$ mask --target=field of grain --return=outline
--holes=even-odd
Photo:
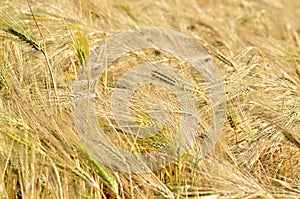
[[[1,0],[0,5],[0,198],[124,198],[225,199],[258,199],[277,198],[296,199],[300,197],[300,16],[300,1],[288,0],[232,0],[139,0]],[[81,72],[89,69],[89,57],[94,49],[114,35],[123,31],[147,27],[158,27],[178,31],[192,38],[207,50],[212,57],[222,78],[226,96],[225,122],[218,140],[212,151],[203,158],[197,158],[197,149],[189,151],[177,160],[154,171],[146,173],[133,173],[115,170],[104,164],[89,151],[80,138],[78,129],[74,120],[74,81]],[[158,136],[150,140],[133,140],[125,136],[121,138],[121,133],[114,123],[104,123],[111,121],[105,111],[110,101],[106,81],[112,81],[119,72],[118,68],[127,70],[140,59],[155,59],[146,51],[132,54],[130,58],[118,61],[106,74],[101,97],[97,104],[97,114],[100,124],[112,140],[118,140],[117,145],[130,149],[149,152],[166,143],[166,137]],[[170,95],[146,86],[141,89],[136,98],[141,100],[136,102],[134,112],[140,125],[146,125],[152,122],[148,115],[141,114],[147,107],[144,101],[154,99],[165,102],[170,107],[177,107],[177,101]],[[180,64],[168,54],[160,53],[160,60],[173,65]],[[172,132],[172,122],[176,121],[176,115],[172,115],[172,119],[164,129]],[[143,96],[151,88],[154,96]],[[186,76],[192,80],[192,72],[185,72]],[[199,83],[195,77],[191,82]]]

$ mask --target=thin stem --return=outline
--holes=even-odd
[[[36,18],[34,14],[31,6],[28,0],[27,1],[27,3],[33,18],[37,28],[38,28],[39,32],[43,42],[43,45],[41,49],[40,50],[44,56],[46,61],[47,65],[50,75],[51,80],[53,85],[54,91],[56,102],[59,108],[59,112],[61,112],[60,102],[59,101],[57,89],[57,85],[54,76],[54,72],[53,74],[52,68],[47,52],[46,47],[46,43],[44,35],[41,30],[40,27],[37,22]]]

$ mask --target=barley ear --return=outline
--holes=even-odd
[[[26,43],[36,50],[39,51],[43,51],[43,47],[42,46],[34,37],[34,36],[27,31],[25,30],[24,26],[21,22],[21,20],[19,20],[16,18],[17,14],[9,9],[9,14],[6,12],[4,12],[0,13],[0,29],[5,32],[14,36],[25,43]]]

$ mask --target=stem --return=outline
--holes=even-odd
[[[54,76],[51,65],[50,60],[49,60],[46,48],[46,43],[45,38],[39,26],[35,17],[32,9],[30,4],[28,0],[27,1],[27,3],[33,18],[36,25],[38,29],[43,42],[43,45],[41,49],[40,50],[44,56],[46,61],[50,76],[52,84],[53,84],[55,98],[57,103],[59,112],[61,113],[61,109],[59,100],[58,95],[56,82]]]

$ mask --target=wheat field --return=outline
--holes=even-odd
[[[288,0],[248,0],[155,0],[151,1],[117,0],[1,0],[0,5],[0,198],[136,198],[213,199],[300,198],[300,10],[300,1]],[[218,141],[212,151],[204,158],[197,159],[196,151],[189,151],[172,163],[157,170],[146,173],[131,173],[114,170],[104,164],[91,154],[80,138],[73,116],[73,85],[80,71],[89,69],[89,58],[91,51],[115,34],[127,30],[148,27],[159,27],[178,31],[192,38],[211,55],[222,77],[226,95],[226,107],[225,122]],[[104,121],[111,121],[105,111],[109,102],[109,90],[104,89],[97,107],[99,120],[106,133],[121,146],[128,149],[134,148],[140,151],[152,151],[165,144],[167,137],[156,137],[151,140],[133,140],[115,133],[120,131],[113,122],[108,125]],[[141,52],[116,64],[107,74],[106,81],[112,81],[119,72],[118,66],[128,71],[137,58],[152,59],[148,52]],[[136,120],[142,126],[152,122],[148,115],[141,114],[148,106],[141,101],[135,101]],[[137,99],[152,99],[160,91],[144,86],[138,94]],[[169,98],[172,103],[168,106],[176,107],[178,102],[162,91],[162,96],[157,98],[157,102]],[[171,56],[161,53],[161,58],[165,63],[178,64]],[[176,120],[176,114],[165,129],[171,132],[177,130],[171,126]],[[155,93],[152,97],[142,95],[151,89]],[[191,79],[191,72],[186,72],[186,76]]]

